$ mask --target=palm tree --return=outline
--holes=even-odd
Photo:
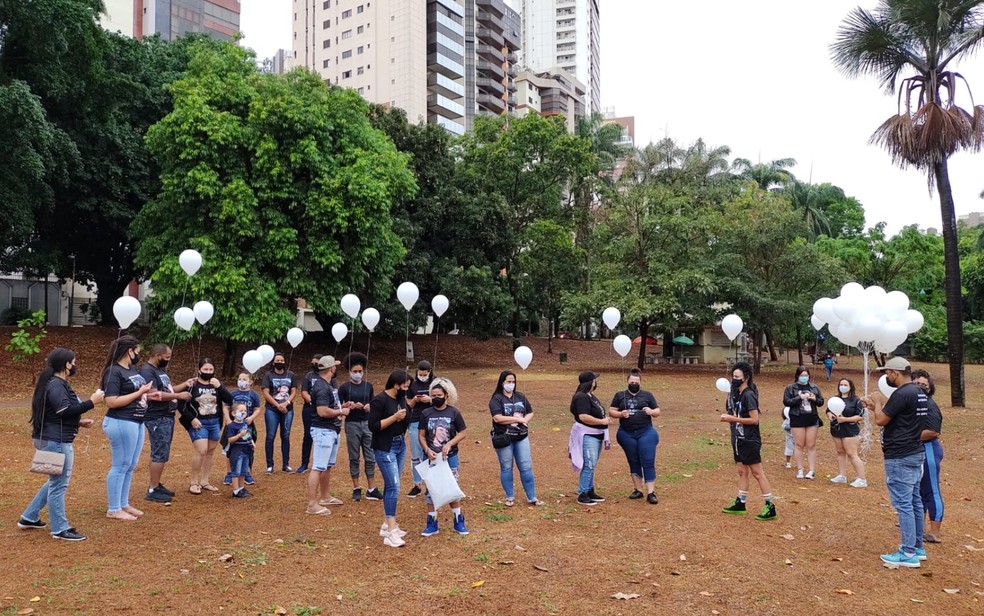
[[[779,190],[787,186],[796,179],[788,169],[797,165],[796,160],[792,158],[786,158],[774,160],[767,163],[752,163],[749,159],[737,158],[732,163],[732,171],[743,179],[753,181],[764,191],[770,191]]]
[[[956,218],[948,170],[948,159],[959,149],[978,151],[984,139],[984,108],[972,104],[969,112],[955,103],[960,88],[968,86],[962,76],[950,69],[950,64],[975,52],[984,38],[984,2],[963,0],[881,0],[872,12],[857,7],[844,19],[831,49],[833,63],[849,76],[871,75],[877,78],[888,93],[898,93],[898,113],[879,126],[870,141],[886,148],[895,163],[904,168],[910,166],[927,171],[930,190],[935,189],[939,196],[944,243],[945,285],[948,345],[952,406],[965,406],[962,301]]]

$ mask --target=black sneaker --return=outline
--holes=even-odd
[[[148,491],[145,497],[145,500],[153,502],[162,503],[169,503],[172,501],[172,497],[156,489],[152,491]]]
[[[56,539],[70,541],[82,541],[86,540],[86,536],[79,533],[73,528],[70,528],[56,534],[52,534],[52,538]]]
[[[777,518],[777,514],[775,505],[771,502],[766,503],[760,513],[755,518],[756,520],[761,521],[766,521],[773,520]]]
[[[253,495],[244,488],[232,494],[233,498],[243,499],[248,498]]]
[[[632,491],[628,497],[629,499],[634,500],[642,499],[645,495],[640,491],[636,489]]]
[[[585,492],[578,495],[577,502],[579,504],[589,506],[594,506],[598,503],[590,497],[590,492]]]
[[[588,493],[589,497],[595,502],[604,502],[605,498],[597,494],[594,490],[594,488],[592,488]]]
[[[163,484],[159,483],[153,491],[162,493],[171,497],[175,497],[175,492],[166,487]]]
[[[378,488],[374,488],[367,491],[366,496],[367,500],[371,500],[375,501],[382,500],[384,495],[380,492]]]
[[[255,480],[251,474],[247,474],[245,478],[245,484],[248,485],[255,485]]]
[[[647,502],[650,504],[655,505],[659,503],[658,497],[656,496],[654,492],[652,492],[647,495]]]
[[[746,508],[746,504],[737,497],[735,497],[731,503],[727,507],[722,508],[722,512],[729,514],[740,515],[745,515],[747,512]]]
[[[418,486],[414,485],[414,487],[408,492],[407,496],[410,498],[415,498],[421,494],[421,490]]]
[[[18,527],[24,529],[42,529],[47,527],[47,523],[39,519],[38,521],[33,522],[27,520],[23,518],[20,518],[17,524]]]
[[[356,502],[357,502],[361,501],[362,495],[362,489],[360,488],[354,488],[352,494],[352,500]]]

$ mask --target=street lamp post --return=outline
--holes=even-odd
[[[72,274],[72,282],[70,294],[69,313],[68,324],[70,327],[74,325],[74,296],[75,288],[76,266],[76,257],[74,253],[69,255],[69,257],[72,262],[73,269]]]

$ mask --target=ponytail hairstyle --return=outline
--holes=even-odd
[[[758,391],[756,386],[753,381],[753,367],[747,362],[742,361],[734,364],[732,371],[737,370],[741,370],[747,381],[748,388],[757,393]],[[797,375],[802,371],[801,370],[797,372]]]
[[[138,348],[140,345],[139,341],[132,335],[125,335],[118,338],[110,345],[109,350],[100,381],[102,390],[106,389],[108,375],[112,366],[115,364],[132,349]]]
[[[58,347],[47,356],[45,366],[38,378],[32,401],[30,422],[32,426],[32,436],[39,436],[41,432],[46,401],[45,396],[48,384],[56,373],[65,370],[66,363],[71,363],[75,358],[75,353],[69,349],[62,347]]]
[[[411,378],[407,371],[398,369],[391,372],[386,381],[384,388],[386,390],[394,388],[398,388],[412,379]]]

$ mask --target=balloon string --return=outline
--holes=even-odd
[[[354,341],[356,323],[354,318],[351,319],[352,324],[352,328],[351,333],[349,349],[349,354],[351,354]]]
[[[199,331],[200,330],[197,349],[196,352],[196,356],[195,360],[196,366],[199,361],[201,357],[201,350],[202,340],[204,325],[200,325]]]
[[[170,346],[172,350],[172,356],[171,360],[173,363],[174,357],[174,348],[178,335],[178,329],[175,323],[174,335],[172,337],[172,342]],[[183,307],[187,291],[190,284],[190,276],[186,280],[186,285],[182,294],[182,298],[179,307]]]
[[[435,329],[435,345],[434,354],[433,369],[436,370],[437,366],[437,361],[439,341],[440,316],[438,316],[437,321],[437,325]]]
[[[366,379],[368,382],[369,365],[368,367],[369,362],[371,343],[371,329],[368,332],[368,339],[366,353],[366,365],[365,369],[366,375]]]
[[[409,357],[406,353],[409,347],[409,310],[407,310],[406,324],[406,328],[405,330],[406,334],[405,347],[405,356],[407,357],[406,364],[406,371],[409,372]]]

